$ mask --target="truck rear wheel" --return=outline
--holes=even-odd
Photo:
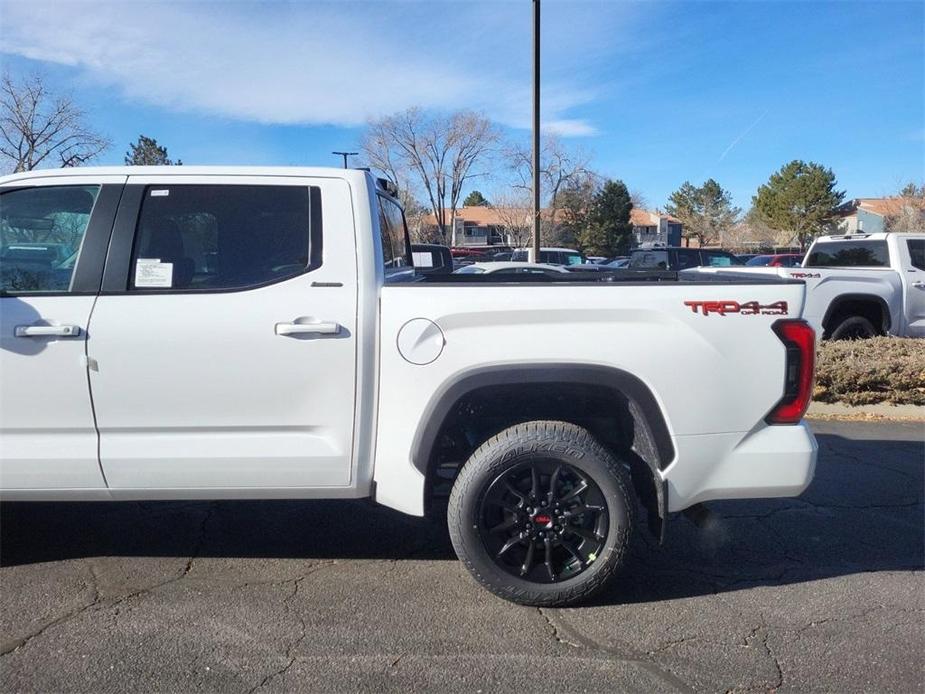
[[[542,606],[564,606],[585,600],[602,589],[623,562],[631,538],[635,505],[627,470],[583,428],[565,422],[537,421],[512,426],[482,444],[464,465],[452,488],[447,518],[452,542],[459,558],[481,584],[496,595],[520,604]]]
[[[830,339],[834,340],[857,339],[864,339],[873,337],[878,334],[876,329],[872,323],[867,318],[860,316],[846,316],[838,323],[831,333]]]

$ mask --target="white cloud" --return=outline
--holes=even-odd
[[[329,4],[98,3],[33,1],[4,3],[0,52],[75,67],[81,76],[112,88],[127,101],[263,123],[355,126],[369,118],[415,105],[437,109],[474,108],[513,128],[530,127],[529,17],[518,4],[419,3]],[[544,84],[543,104],[546,127],[566,136],[594,134],[594,125],[569,113],[576,107],[591,102],[594,96],[571,80]]]
[[[559,119],[561,120],[547,121],[542,122],[542,130],[547,132],[565,137],[582,136],[592,136],[597,134],[599,130],[585,120],[575,119]]]

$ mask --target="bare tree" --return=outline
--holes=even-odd
[[[725,247],[742,251],[754,252],[764,250],[772,250],[780,248],[789,248],[799,244],[792,232],[777,230],[768,225],[761,217],[756,210],[751,209],[737,222],[728,229],[724,239]]]
[[[467,181],[480,174],[473,167],[487,158],[500,135],[494,125],[481,115],[465,110],[446,115],[427,115],[417,107],[369,123],[361,147],[372,167],[380,171],[401,189],[410,189],[412,180],[416,183],[427,200],[434,215],[440,235],[446,239],[447,229],[451,230],[451,244],[455,244],[455,213]]]
[[[523,247],[527,245],[532,235],[532,198],[527,194],[516,190],[511,193],[494,196],[495,200],[491,207],[495,212],[500,223],[502,234],[506,237],[505,241],[510,243],[515,247]]]
[[[914,183],[909,183],[902,188],[897,196],[886,200],[887,212],[885,219],[885,230],[895,232],[919,232],[925,230],[925,184],[918,186]]]
[[[41,75],[34,75],[19,81],[13,80],[9,74],[4,74],[0,86],[0,155],[5,161],[6,167],[16,172],[28,171],[43,166],[58,165],[62,167],[77,166],[95,157],[110,146],[109,140],[88,126],[83,112],[68,96],[54,95],[49,91]]]
[[[590,155],[582,149],[568,149],[556,135],[546,135],[543,140],[540,156],[540,169],[541,184],[547,203],[541,222],[544,236],[548,239],[556,235],[555,231],[558,222],[560,206],[560,198],[562,191],[580,179],[594,174],[589,170]],[[516,143],[505,148],[503,154],[513,175],[512,186],[516,189],[528,192],[532,191],[532,151],[523,144]]]
[[[649,208],[649,202],[643,193],[637,190],[631,190],[630,192],[631,200],[633,204],[633,209],[641,210],[645,210]]]

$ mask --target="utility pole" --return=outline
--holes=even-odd
[[[333,151],[332,154],[342,156],[343,158],[343,167],[344,169],[348,168],[347,164],[347,160],[348,156],[353,156],[359,154],[356,152]]]
[[[533,179],[532,185],[533,191],[533,262],[540,262],[541,258],[540,249],[540,217],[541,213],[540,202],[540,0],[533,0],[533,140],[532,157]]]

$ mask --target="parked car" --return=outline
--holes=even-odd
[[[626,267],[631,260],[627,257],[624,258],[619,258],[611,261],[601,266],[608,269],[618,269]]]
[[[757,266],[780,267],[796,267],[800,266],[804,258],[803,254],[772,254],[768,255],[756,255],[744,264],[751,267]]]
[[[758,256],[760,254],[736,254],[736,256],[743,264],[747,264],[750,260]]]
[[[490,257],[493,262],[503,262],[510,261],[513,251],[503,251],[495,253]]]
[[[771,276],[679,276],[606,273],[524,277],[502,273],[434,276],[417,273],[402,210],[388,185],[364,171],[332,168],[251,168],[182,166],[48,169],[0,178],[0,234],[33,241],[63,208],[84,216],[73,232],[82,238],[81,251],[64,288],[33,275],[26,284],[10,284],[0,265],[0,498],[22,500],[270,499],[367,498],[413,516],[446,511],[453,547],[479,583],[508,600],[531,605],[567,605],[603,589],[623,561],[638,529],[633,514],[641,503],[656,537],[663,536],[667,516],[712,499],[794,496],[810,484],[817,444],[802,420],[812,389],[814,338],[801,316],[805,285]],[[322,531],[337,532],[336,518]]]
[[[602,264],[608,262],[609,258],[602,256],[586,256],[585,262],[589,264]]]
[[[510,261],[475,263],[455,270],[453,274],[498,274],[513,275],[536,274],[568,274],[568,270],[561,266],[533,263]]]
[[[565,266],[583,264],[585,260],[581,253],[575,249],[563,248],[550,248],[544,247],[540,249],[540,257],[539,262],[546,264],[561,265]],[[519,262],[535,262],[534,253],[532,248],[521,248],[513,251],[511,260]]]
[[[631,250],[627,269],[682,270],[693,267],[704,266],[725,267],[743,265],[734,254],[719,249],[676,247],[656,247],[652,248],[642,248]]]
[[[887,334],[901,336],[925,337],[925,234],[900,234],[877,233],[828,236],[819,237],[812,245],[800,267],[747,267],[736,270],[753,273],[772,274],[785,278],[803,280],[808,287],[804,317],[814,328],[821,339],[844,339],[863,338]]]

